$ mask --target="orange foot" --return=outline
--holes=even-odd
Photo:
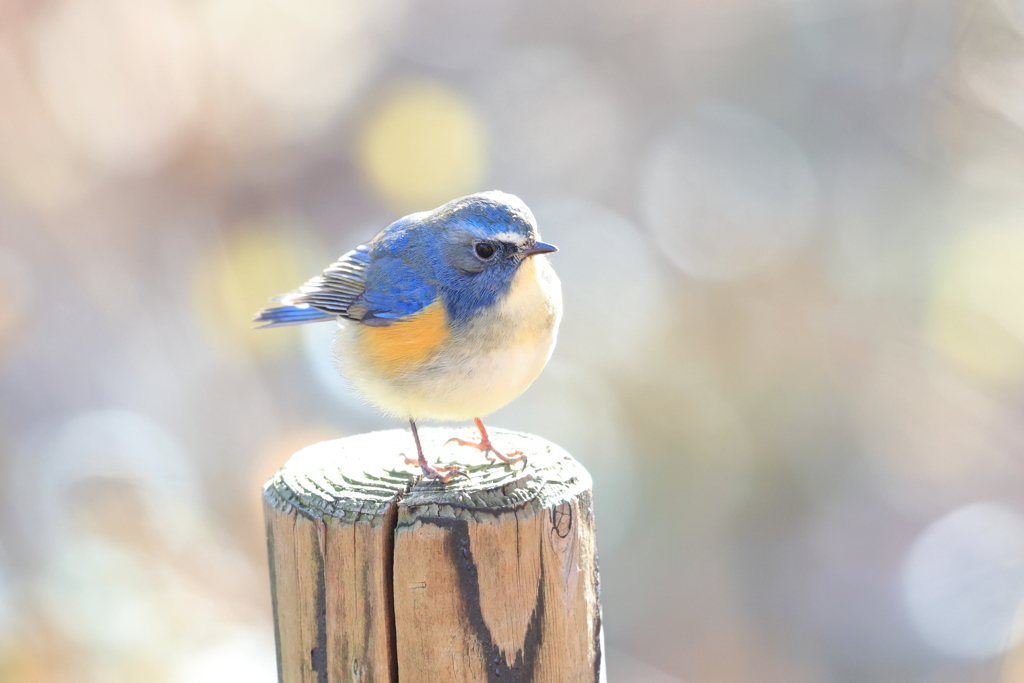
[[[418,464],[421,468],[424,478],[439,479],[444,483],[448,483],[456,474],[470,478],[465,468],[457,465],[441,466],[428,463],[423,452],[420,442],[417,428],[414,421],[410,419],[410,423],[417,449],[419,458],[415,459],[404,456],[405,464]]]
[[[448,483],[455,474],[470,478],[465,468],[458,465],[441,466],[443,465],[432,465],[424,459],[410,458],[406,456],[404,459],[406,464],[417,464],[421,466],[424,478],[438,479],[444,483]]]
[[[517,450],[507,455],[505,455],[495,449],[490,441],[489,436],[480,418],[474,418],[474,421],[481,435],[481,440],[479,443],[453,437],[446,442],[446,444],[454,442],[463,446],[469,446],[485,452],[486,457],[493,462],[494,458],[489,454],[492,454],[505,463],[510,465],[516,462],[522,461],[525,465],[528,459],[522,452]]]

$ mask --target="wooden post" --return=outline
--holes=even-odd
[[[264,497],[280,683],[597,683],[605,678],[596,548],[589,473],[562,449],[537,437],[495,429],[490,432],[497,447],[525,452],[529,464],[510,467],[489,463],[473,448],[442,445],[460,429],[420,429],[428,458],[467,465],[472,479],[457,478],[446,484],[421,478],[419,468],[404,464],[401,454],[415,454],[411,433],[401,430],[370,433],[317,444],[296,453],[264,487]]]

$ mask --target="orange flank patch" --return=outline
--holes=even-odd
[[[359,331],[364,353],[380,372],[387,374],[398,373],[423,363],[442,346],[449,336],[446,313],[442,302],[435,302],[408,319],[385,327],[362,326]]]

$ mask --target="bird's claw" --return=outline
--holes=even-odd
[[[472,447],[484,452],[485,456],[491,463],[498,459],[510,466],[516,462],[523,462],[524,466],[527,464],[527,456],[518,450],[506,455],[496,450],[488,439],[485,439],[480,442],[475,442],[455,437],[453,437],[445,442],[445,445],[454,442],[459,445]]]
[[[444,483],[448,483],[455,475],[459,475],[471,479],[466,468],[459,465],[432,465],[425,461],[421,461],[416,458],[411,458],[402,454],[406,464],[411,465],[420,465],[424,478],[433,479],[438,479]]]

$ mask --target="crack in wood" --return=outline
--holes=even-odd
[[[317,683],[329,683],[328,674],[327,643],[327,623],[326,582],[324,552],[324,524],[321,520],[310,518],[313,523],[311,527],[311,533],[312,537],[310,545],[312,550],[314,569],[316,579],[315,596],[316,643],[310,652],[311,669],[317,674]]]
[[[542,641],[543,620],[545,608],[543,553],[540,557],[539,587],[521,648],[517,649],[513,663],[508,663],[507,654],[495,643],[491,632],[484,619],[481,605],[478,569],[473,557],[467,521],[458,519],[429,517],[419,517],[420,522],[443,528],[448,531],[448,551],[459,578],[459,589],[465,611],[466,619],[473,629],[484,655],[483,663],[488,683],[533,683],[536,657]]]

